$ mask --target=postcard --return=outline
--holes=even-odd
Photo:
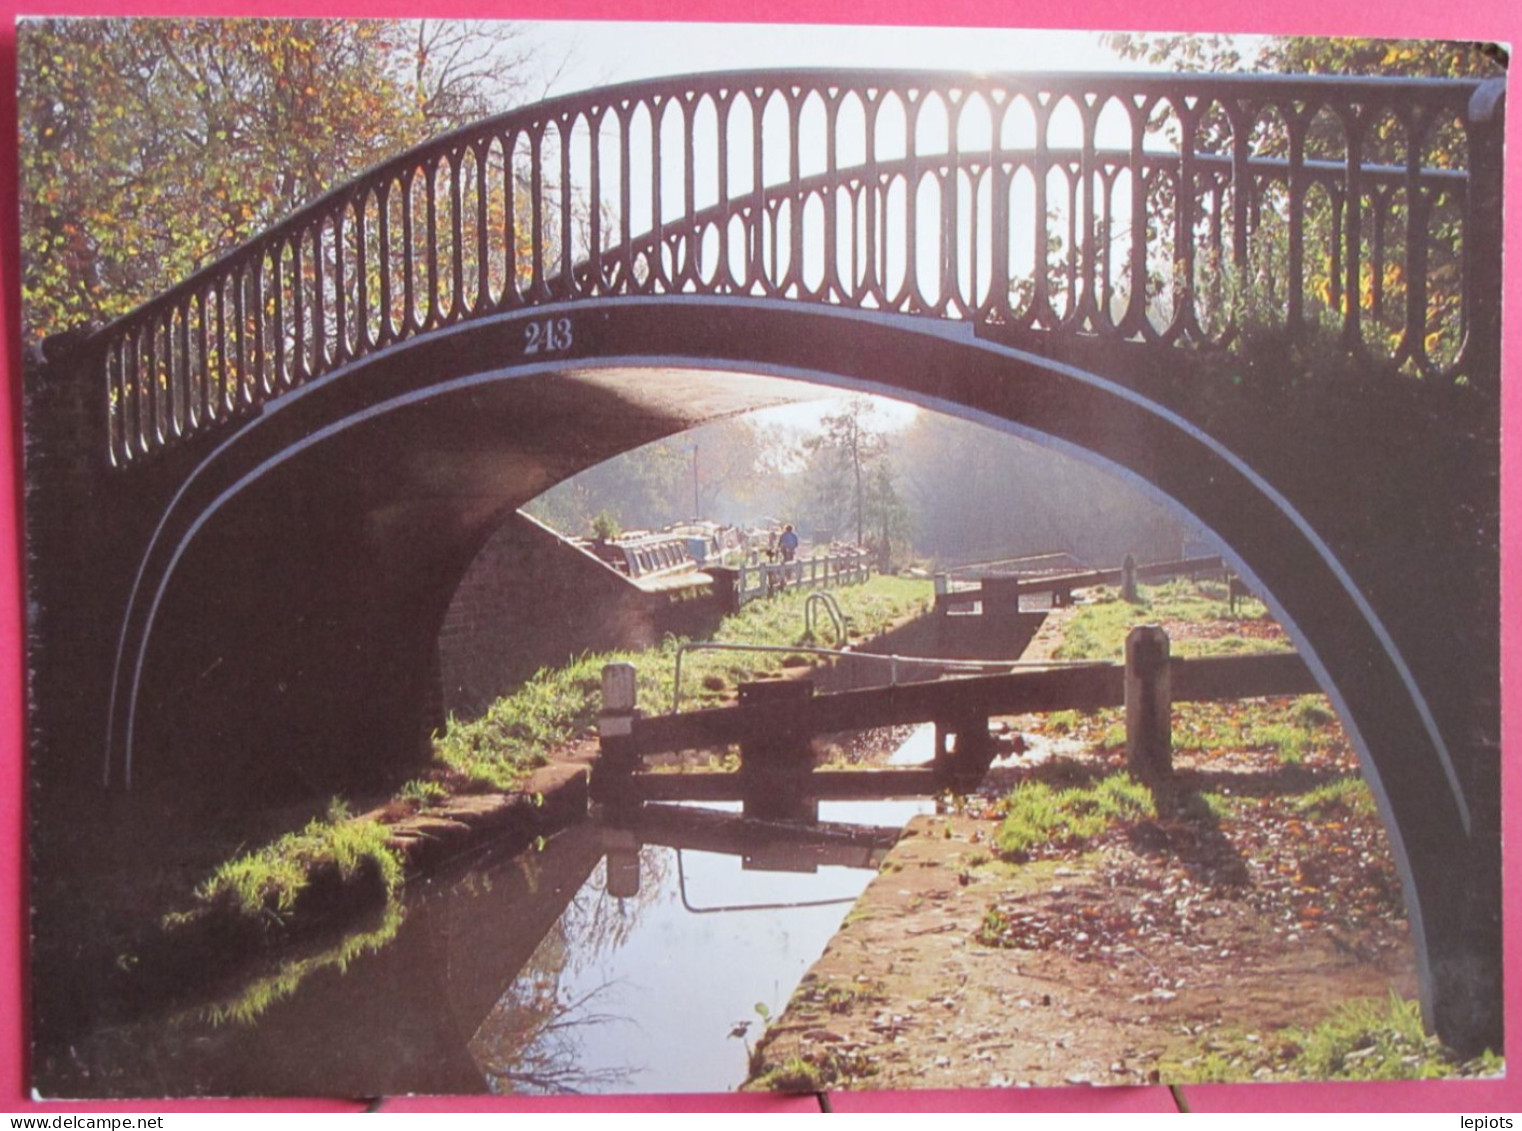
[[[30,18],[18,25],[27,602],[32,1084],[43,1097],[520,1095],[1058,1088],[1497,1077],[1504,1073],[1499,598],[1503,137],[1508,47],[1476,42],[960,29],[399,20]]]

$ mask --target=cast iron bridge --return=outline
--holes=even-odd
[[[1058,75],[987,78],[956,74],[793,72],[688,77],[595,91],[524,108],[434,140],[344,185],[104,331],[95,342],[110,411],[109,454],[124,465],[200,432],[227,426],[284,392],[419,335],[526,307],[554,307],[561,316],[525,323],[524,353],[554,355],[575,348],[569,303],[634,295],[746,296],[965,321],[1033,345],[1050,336],[1170,345],[1229,343],[1249,290],[1255,316],[1294,327],[1333,320],[1348,344],[1447,378],[1488,376],[1494,362],[1496,305],[1480,298],[1496,283],[1497,189],[1499,132],[1492,129],[1501,81]],[[1458,272],[1463,285],[1438,292],[1433,276]]]
[[[1437,393],[1484,438],[1498,427],[1503,80],[772,71],[654,80],[526,106],[426,143],[344,184],[113,325],[48,341],[29,379],[31,599],[43,612],[34,631],[34,765],[67,767],[83,752],[110,784],[324,780],[324,770],[365,771],[388,751],[412,758],[430,722],[438,628],[457,581],[504,514],[576,471],[663,435],[820,386],[888,394],[1087,455],[1180,506],[1228,547],[1228,562],[1269,604],[1345,722],[1384,813],[1403,872],[1430,1013],[1442,1033],[1463,1047],[1500,1042],[1500,897],[1494,593],[1457,574],[1440,531],[1388,561],[1373,523],[1326,523],[1325,515],[1369,514],[1382,500],[1381,462],[1428,437],[1420,426],[1362,453],[1370,475],[1327,470],[1323,488],[1299,493],[1240,454],[1246,437],[1208,432],[1175,371],[1257,329],[1389,363],[1390,396],[1370,385],[1370,409]],[[1499,505],[1434,471],[1429,487],[1483,526]]]

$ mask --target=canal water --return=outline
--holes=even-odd
[[[708,1091],[734,1088],[746,1078],[749,1045],[781,1009],[873,875],[876,867],[808,863],[809,845],[750,856],[648,843],[638,850],[639,894],[621,897],[610,894],[609,875],[621,868],[613,854],[604,858],[474,1035],[469,1049],[493,1092],[536,1092],[567,1084],[579,1091]],[[821,803],[820,822],[898,828],[916,813],[932,810],[931,802]]]
[[[783,1006],[869,881],[903,823],[933,801],[819,802],[816,827],[744,821],[734,806],[653,807],[621,826],[590,821],[552,837],[536,852],[479,855],[434,878],[410,885],[405,906],[379,913],[341,937],[318,940],[222,987],[215,1001],[181,1002],[168,1014],[91,1035],[73,1045],[48,1076],[67,1083],[57,1091],[83,1095],[389,1095],[415,1093],[679,1092],[732,1090],[747,1077],[748,1047]]]

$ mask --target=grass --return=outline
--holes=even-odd
[[[793,1056],[780,1065],[771,1069],[747,1084],[747,1090],[789,1092],[818,1092],[823,1090],[833,1077],[820,1067],[798,1056]]]
[[[1345,744],[1346,737],[1326,698],[1321,695],[1303,695],[1289,702],[1271,701],[1255,706],[1252,713],[1259,721],[1254,722],[1248,732],[1248,745],[1271,750],[1284,765],[1299,765],[1309,756],[1324,754],[1337,744]]]
[[[512,791],[558,747],[593,732],[599,707],[603,665],[624,660],[636,666],[640,701],[649,710],[664,710],[671,700],[677,641],[670,638],[650,651],[585,655],[560,668],[540,671],[513,693],[496,701],[480,719],[452,722],[434,742],[435,762],[453,773],[454,782],[420,778],[407,782],[392,799],[396,810],[407,813],[446,801],[457,785]],[[196,889],[196,909],[167,916],[166,926],[195,919],[216,902],[229,901],[243,916],[282,918],[292,910],[317,866],[333,862],[345,880],[372,866],[390,897],[403,883],[403,858],[388,844],[388,827],[377,820],[354,820],[344,802],[334,798],[325,817],[312,820],[304,828],[225,861]],[[832,591],[860,638],[876,634],[903,616],[926,608],[931,595],[929,582],[879,576],[861,585]],[[782,654],[694,653],[684,660],[690,703],[712,703],[732,694],[739,682],[776,673],[791,658]],[[791,645],[802,639],[805,591],[795,589],[770,600],[753,602],[721,624],[717,637],[740,642]]]
[[[397,799],[414,808],[421,809],[444,800],[450,795],[447,787],[436,781],[421,779],[415,779],[406,783],[396,794]]]
[[[1348,1003],[1338,1008],[1330,1018],[1308,1031],[1292,1031],[1289,1038],[1299,1049],[1288,1067],[1295,1075],[1308,1079],[1373,1080],[1430,1079],[1456,1075],[1466,1068],[1437,1039],[1425,1032],[1418,1002],[1407,1000],[1392,992],[1386,1000],[1368,999]],[[1499,1071],[1500,1059],[1488,1053],[1470,1071]]]
[[[1055,650],[1054,657],[1061,659],[1123,659],[1125,636],[1133,624],[1146,623],[1147,618],[1140,612],[1150,607],[1145,601],[1136,607],[1121,601],[1111,592],[1102,591],[1081,607],[1066,627],[1062,644]]]
[[[1285,1028],[1268,1037],[1251,1040],[1240,1034],[1214,1038],[1204,1053],[1180,1062],[1165,1062],[1161,1070],[1164,1079],[1174,1084],[1230,1082],[1248,1079],[1373,1081],[1380,1080],[1415,1080],[1496,1075],[1504,1070],[1504,1060],[1489,1051],[1466,1063],[1423,1028],[1419,1004],[1392,992],[1386,999],[1360,999],[1342,1004],[1313,1028]]]
[[[1306,695],[1293,699],[1269,698],[1222,702],[1182,702],[1173,704],[1172,731],[1174,750],[1205,753],[1255,749],[1271,752],[1285,765],[1296,765],[1332,754],[1346,746],[1346,739],[1324,695]],[[1126,739],[1123,709],[1109,708],[1087,713],[1063,711],[1046,716],[1041,726],[1042,733],[1080,739],[1106,751],[1123,749]]]
[[[1302,695],[1295,700],[1291,710],[1292,717],[1297,725],[1306,728],[1312,728],[1328,726],[1337,722],[1337,718],[1325,696],[1319,695]]]
[[[1223,630],[1263,618],[1232,615],[1223,596],[1215,595],[1219,587],[1182,578],[1157,586],[1138,586],[1140,601],[1135,604],[1121,601],[1113,591],[1101,586],[1067,623],[1064,640],[1053,655],[1059,659],[1123,660],[1125,636],[1135,625],[1174,622],[1219,626]],[[1233,655],[1285,650],[1284,641],[1225,631],[1220,635],[1174,640],[1172,650],[1175,655],[1192,656]]]
[[[794,992],[788,1004],[788,1013],[817,1018],[821,1010],[830,1014],[845,1014],[856,1006],[878,1004],[886,1000],[884,983],[880,981],[861,985],[828,985],[813,981],[804,981]]]
[[[1275,632],[1244,635],[1238,627],[1266,622],[1267,616],[1231,616],[1222,585],[1180,578],[1158,586],[1139,586],[1139,603],[1122,602],[1114,591],[1103,587],[1093,590],[1089,602],[1077,608],[1065,627],[1064,639],[1053,655],[1061,659],[1123,661],[1126,635],[1136,625],[1159,622],[1172,634],[1171,651],[1176,656],[1192,657],[1249,654],[1284,650],[1288,643]],[[1173,707],[1173,749],[1204,752],[1251,749],[1270,750],[1282,764],[1295,765],[1325,754],[1346,741],[1331,706],[1323,695],[1303,695],[1293,699],[1244,700],[1230,703],[1175,703]],[[1116,708],[1093,712],[1057,711],[1046,716],[1040,729],[1048,735],[1079,738],[1105,751],[1125,747],[1124,714]]]
[[[1300,813],[1317,818],[1329,818],[1347,814],[1361,816],[1373,816],[1377,812],[1374,799],[1366,783],[1359,777],[1348,777],[1312,789],[1295,800],[1295,807]]]
[[[1269,749],[1286,765],[1298,765],[1303,761],[1308,748],[1307,736],[1301,729],[1284,723],[1254,724],[1249,733],[1249,745]]]
[[[346,881],[367,864],[374,868],[388,895],[396,893],[403,880],[403,864],[400,855],[388,845],[389,830],[377,821],[352,819],[343,800],[334,798],[324,818],[314,818],[299,832],[289,833],[262,848],[236,856],[223,864],[197,889],[196,897],[205,906],[227,898],[246,917],[283,916],[292,910],[301,892],[308,886],[314,867],[332,861]]]
[[[1062,736],[1074,733],[1082,724],[1083,716],[1079,711],[1071,709],[1053,712],[1045,716],[1044,725],[1045,733]]]
[[[668,637],[658,647],[640,652],[615,652],[585,655],[563,667],[539,672],[513,693],[496,701],[481,718],[466,722],[453,720],[434,744],[435,759],[469,781],[502,791],[516,788],[527,774],[546,763],[549,752],[593,731],[600,703],[601,671],[607,663],[628,662],[636,668],[638,701],[647,712],[665,712],[673,700],[675,660],[681,641]],[[698,651],[683,656],[683,706],[713,705],[731,696],[739,684],[810,662],[805,654]],[[832,590],[859,640],[873,636],[904,616],[922,610],[931,596],[928,582],[877,576],[864,584]],[[805,590],[790,590],[772,599],[752,602],[723,621],[714,639],[785,647],[802,643]]]
[[[1126,774],[1117,772],[1088,787],[1075,787],[1059,791],[1040,781],[1024,781],[1004,800],[1005,816],[995,838],[999,853],[1007,859],[1019,859],[1035,848],[1050,845],[1069,845],[1097,836],[1116,823],[1153,817],[1156,813],[1149,790]]]
[[[755,1075],[741,1087],[743,1091],[820,1092],[832,1087],[838,1087],[876,1075],[879,1069],[872,1057],[860,1051],[847,1052],[826,1048],[809,1052],[808,1057],[793,1055],[765,1072]],[[758,1048],[752,1059],[752,1073],[765,1061],[764,1050]]]

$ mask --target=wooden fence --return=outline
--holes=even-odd
[[[716,581],[730,584],[730,604],[735,609],[752,600],[791,588],[809,589],[860,583],[870,578],[870,555],[865,551],[857,550],[797,560],[789,563],[762,563],[729,567],[709,567],[706,571],[715,577]]]

